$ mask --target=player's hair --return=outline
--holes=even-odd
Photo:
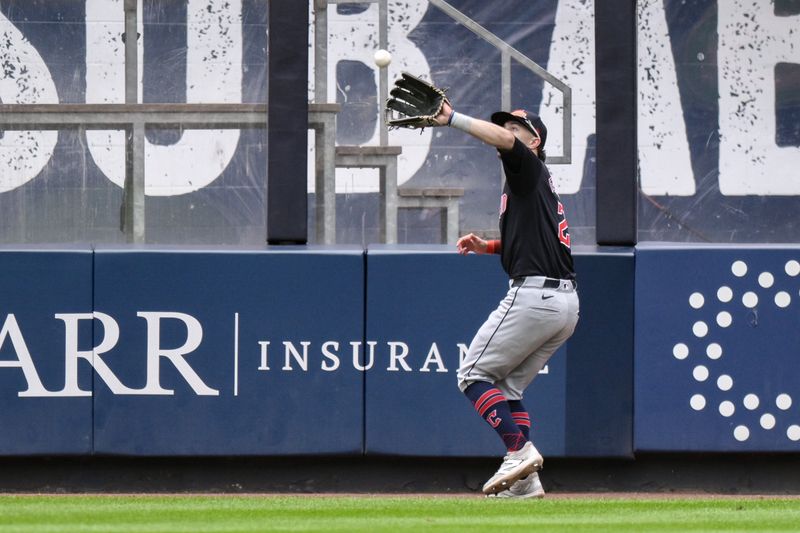
[[[546,160],[546,153],[544,149],[543,148],[539,148],[537,151],[537,155],[539,159],[543,162],[547,161]]]

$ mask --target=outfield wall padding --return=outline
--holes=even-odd
[[[440,246],[359,247],[167,248],[122,247],[56,247],[47,250],[19,247],[0,248],[0,455],[266,456],[307,455],[498,456],[502,445],[456,388],[456,373],[460,354],[508,288],[497,256],[463,256]],[[549,457],[630,457],[638,452],[800,452],[800,246],[642,245],[635,248],[579,248],[574,250],[582,317],[572,338],[556,353],[525,395],[537,444]]]
[[[459,359],[479,326],[506,292],[508,283],[497,256],[460,256],[446,247],[377,247],[366,253],[359,248],[286,247],[247,250],[126,246],[76,252],[26,252],[6,255],[7,283],[2,290],[5,316],[20,317],[24,332],[31,331],[32,356],[49,391],[64,385],[65,328],[53,327],[53,317],[75,312],[81,350],[92,352],[93,373],[88,359],[75,361],[83,397],[18,398],[24,378],[18,346],[7,340],[0,348],[8,364],[0,368],[9,429],[4,454],[87,454],[149,456],[384,454],[415,456],[495,456],[503,451],[499,441],[457,389],[455,375]],[[584,316],[573,338],[555,354],[524,398],[534,421],[533,436],[548,456],[629,456],[631,436],[630,344],[624,333],[629,331],[633,256],[631,252],[590,249],[575,252]],[[608,306],[615,308],[615,326],[603,326]]]
[[[567,344],[567,383],[565,417],[565,455],[573,457],[633,457],[633,396],[634,280],[635,260],[633,248],[611,247],[579,248],[573,253],[581,305],[581,317],[579,325]]]
[[[106,381],[95,380],[95,453],[135,455],[262,455],[361,454],[363,449],[363,375],[348,361],[349,342],[363,337],[363,254],[361,250],[278,249],[244,251],[98,249],[95,255],[95,309],[115,318],[121,331],[119,342],[105,359],[114,373],[132,393],[115,393]],[[168,357],[170,350],[190,353]]]
[[[635,406],[635,450],[657,452],[769,452],[800,451],[800,267],[800,246],[745,246],[639,245],[636,252]]]
[[[92,370],[78,354],[92,351],[92,276],[93,254],[90,248],[70,247],[38,250],[33,247],[0,247],[0,395],[0,455],[84,455],[92,451]]]

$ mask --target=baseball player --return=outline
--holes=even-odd
[[[482,487],[487,496],[518,498],[542,497],[544,493],[537,472],[543,466],[543,458],[530,440],[531,418],[522,403],[523,392],[553,354],[572,334],[578,321],[579,302],[570,246],[571,242],[564,210],[545,163],[547,130],[540,118],[523,110],[493,113],[490,122],[455,112],[443,90],[404,72],[392,91],[386,107],[405,116],[388,121],[391,126],[412,128],[446,126],[460,130],[497,149],[502,162],[506,179],[500,203],[500,240],[487,241],[473,234],[462,236],[457,243],[459,253],[500,253],[502,266],[510,278],[508,293],[477,332],[458,371],[458,386],[504,443],[507,453],[499,469]]]
[[[435,122],[463,131],[497,149],[503,164],[506,180],[500,202],[500,241],[486,241],[471,233],[458,239],[457,246],[459,253],[497,253],[510,279],[510,287],[506,296],[477,332],[458,372],[458,387],[472,402],[478,412],[502,439],[508,451],[501,466],[483,487],[484,494],[505,497],[542,497],[544,493],[536,472],[542,467],[543,459],[529,438],[530,417],[521,400],[525,389],[547,362],[551,356],[572,334],[578,321],[579,305],[570,247],[571,243],[565,213],[544,161],[547,130],[540,119],[522,110],[494,113],[489,122],[456,113],[446,100]]]

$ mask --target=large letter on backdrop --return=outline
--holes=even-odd
[[[800,195],[800,147],[779,147],[776,142],[775,67],[778,62],[800,63],[800,16],[778,17],[774,15],[774,2],[770,0],[727,0],[718,2],[719,19],[718,24],[719,42],[718,63],[720,131],[719,187],[724,195]]]
[[[0,12],[0,102],[7,104],[58,104],[58,97],[53,79],[40,54],[13,24]],[[0,193],[15,189],[37,176],[50,159],[57,141],[58,133],[54,131],[4,131],[0,137]]]
[[[677,81],[676,69],[671,46],[663,0],[638,0],[638,69],[639,109],[637,126],[641,188],[644,193],[652,195],[691,196],[695,195],[695,183]]]
[[[242,55],[241,0],[188,0],[187,15],[187,64],[186,103],[241,103]],[[173,145],[163,146],[145,143],[145,194],[152,196],[174,196],[195,191],[214,181],[225,169],[233,157],[239,138],[239,130],[184,130],[181,139]],[[121,38],[124,31],[123,0],[87,0],[86,5],[86,103],[123,103],[125,94],[124,67],[124,45]],[[122,187],[124,183],[124,134],[120,131],[88,131],[87,136],[89,148],[96,163],[111,181]],[[138,43],[139,57],[139,99],[141,103],[143,45],[141,38]],[[139,2],[139,33],[143,35],[142,6]]]
[[[553,178],[560,194],[574,194],[580,191],[588,138],[596,131],[595,101],[596,97],[595,88],[594,0],[559,0],[557,9],[547,70],[572,88],[572,136],[573,142],[572,163],[568,165],[559,165],[553,169]],[[548,84],[544,85],[540,114],[548,129],[548,140],[547,151],[554,155],[563,153],[563,128],[562,124],[563,110],[563,100],[561,93]]]
[[[378,18],[378,3],[373,3],[364,11],[352,14],[338,13],[335,4],[330,4],[326,10],[328,26],[327,102],[337,102],[337,92],[342,90],[336,80],[336,66],[341,61],[354,61],[362,63],[374,71],[375,87],[379,86],[379,71],[373,60],[373,54],[379,47]],[[430,67],[424,54],[408,37],[420,22],[428,9],[428,2],[424,0],[388,0],[388,48],[392,55],[392,63],[387,67],[390,86],[403,70],[430,80]],[[389,132],[389,145],[403,146],[403,152],[398,158],[398,185],[405,183],[422,167],[429,153],[432,136],[431,127],[421,132],[404,129]],[[337,169],[338,183],[337,192],[378,192],[378,179],[364,179],[375,173],[369,170]],[[312,53],[309,63],[309,100],[314,99],[314,58]],[[364,145],[378,145],[379,131],[376,127]],[[314,22],[310,26],[310,43],[314,42]],[[313,191],[314,179],[309,176],[309,191]],[[351,185],[341,183],[346,175]],[[383,117],[378,117],[377,125],[383,121]],[[309,161],[313,161],[313,155],[309,154]],[[317,14],[312,12],[310,20]]]

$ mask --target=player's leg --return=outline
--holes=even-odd
[[[564,303],[562,299],[556,298],[542,299],[542,289],[524,287],[511,289],[495,311],[493,311],[475,335],[458,370],[458,384],[463,393],[471,383],[478,382],[497,383],[505,378],[529,357],[533,352],[563,329],[565,320],[560,307]]]
[[[511,332],[519,328],[519,317],[524,308],[517,298],[519,288],[510,289],[506,296],[478,330],[458,371],[458,383],[460,389],[472,403],[479,414],[497,433],[502,440],[508,452],[515,452],[522,448],[527,440],[514,421],[505,397],[492,383],[506,376],[529,353],[514,346],[514,338]]]
[[[506,297],[478,331],[458,371],[459,387],[470,399],[485,419],[499,434],[507,448],[508,453],[497,472],[484,486],[484,492],[488,494],[499,492],[508,488],[519,479],[525,477],[540,468],[543,459],[535,447],[526,439],[514,420],[505,398],[492,384],[502,380],[525,360],[534,348],[540,345],[562,326],[558,313],[551,310],[535,313],[535,308],[541,300],[541,289],[529,288],[515,288],[510,290]],[[489,418],[482,405],[489,399],[496,399],[500,408]]]
[[[508,452],[516,452],[524,446],[528,439],[516,423],[506,399],[499,389],[490,383],[481,381],[471,383],[463,392],[471,402],[478,413],[497,433],[503,441]]]
[[[509,395],[518,399],[508,400],[510,411],[526,439],[530,440],[530,430],[531,424],[529,414],[522,403],[521,398],[523,391],[538,374],[556,350],[567,340],[575,326],[574,322],[566,324],[564,329],[556,336],[539,347],[528,359],[515,369],[503,380],[498,382],[497,387]],[[496,494],[497,498],[509,498],[520,499],[543,498],[546,494],[536,471],[526,477],[520,478],[507,488]]]
[[[538,322],[537,327],[540,334],[532,337],[537,342],[531,345],[533,351],[514,369],[504,378],[496,382],[496,386],[507,397],[512,416],[521,424],[520,429],[529,441],[526,445],[535,448],[529,438],[530,418],[521,401],[524,390],[537,375],[553,354],[573,333],[578,319],[578,296],[573,292],[561,294],[559,298],[547,298],[548,306],[546,315],[559,317],[559,321],[547,320]],[[529,475],[520,477],[509,486],[499,486],[505,490],[496,493],[499,498],[541,498],[545,494],[537,473],[535,471]],[[538,299],[534,298],[530,303],[529,310],[536,314],[543,312],[535,306]],[[543,340],[542,334],[551,334],[551,337]],[[539,469],[544,464],[540,455]]]
[[[496,385],[509,401],[521,400],[525,389],[536,377],[559,347],[574,333],[579,317],[579,303],[577,294],[573,292],[564,293],[564,309],[560,314],[563,318],[560,328],[551,334],[553,335],[534,348],[524,360],[515,368],[511,370],[505,378],[497,381]]]
[[[511,415],[517,425],[524,436],[526,440],[530,440],[530,433],[531,423],[530,416],[527,410],[520,400],[508,400],[508,404],[511,412]]]
[[[487,494],[495,494],[510,488],[520,479],[534,473],[542,465],[542,457],[518,425],[504,396],[496,386],[488,382],[478,381],[469,384],[464,391],[465,395],[470,399],[481,417],[494,429],[501,438],[508,451],[498,471],[484,484],[483,492]]]

